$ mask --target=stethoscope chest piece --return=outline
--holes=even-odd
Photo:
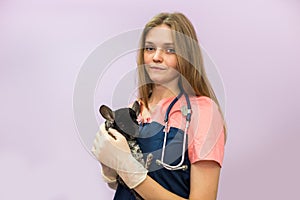
[[[188,112],[188,109],[186,105],[185,105],[181,107],[181,113],[185,116],[187,116]]]

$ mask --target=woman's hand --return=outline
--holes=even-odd
[[[92,150],[93,153],[99,161],[103,163],[100,159],[106,159],[101,157],[105,157],[108,152],[109,154],[116,151],[116,152],[124,154],[130,154],[130,150],[126,140],[124,136],[122,136],[119,132],[114,129],[109,128],[109,132],[107,132],[105,128],[105,123],[101,124],[100,129],[96,134],[93,145]],[[108,164],[104,163],[105,165],[109,166]]]
[[[147,176],[147,171],[131,154],[126,138],[117,131],[113,129],[109,129],[110,134],[105,130],[105,126],[103,123],[100,127],[100,131],[97,132],[92,149],[93,154],[94,154],[98,161],[110,168],[116,170],[116,171],[129,188],[133,188],[140,184]]]

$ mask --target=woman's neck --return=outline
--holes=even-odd
[[[171,89],[172,88],[168,88],[162,85],[154,85],[151,96],[149,100],[149,104],[155,105],[156,104],[162,99],[167,98],[173,97],[178,95],[180,91],[179,87],[178,86]]]

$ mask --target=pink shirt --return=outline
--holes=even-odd
[[[221,167],[223,162],[225,138],[224,133],[224,121],[216,103],[208,97],[200,96],[202,97],[190,97],[192,112],[191,122],[188,131],[188,151],[189,159],[192,164],[198,161],[205,160],[211,160],[217,162]],[[162,99],[157,105],[157,106],[152,113],[142,107],[142,112],[138,119],[142,123],[150,123],[151,121],[155,121],[163,125],[164,125],[164,119],[166,111],[168,107],[174,98],[175,97]],[[186,121],[185,116],[182,114],[181,109],[186,106],[186,102],[185,97],[181,97],[171,110],[169,117],[169,127],[174,127],[183,130],[185,129]]]

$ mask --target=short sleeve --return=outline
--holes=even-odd
[[[217,105],[214,101],[207,97],[198,97],[192,100],[192,117],[190,126],[189,131],[188,152],[190,161],[192,164],[198,161],[205,160],[211,160],[217,162],[221,167],[223,162],[224,152],[225,137],[224,132],[224,121],[222,116]]]

